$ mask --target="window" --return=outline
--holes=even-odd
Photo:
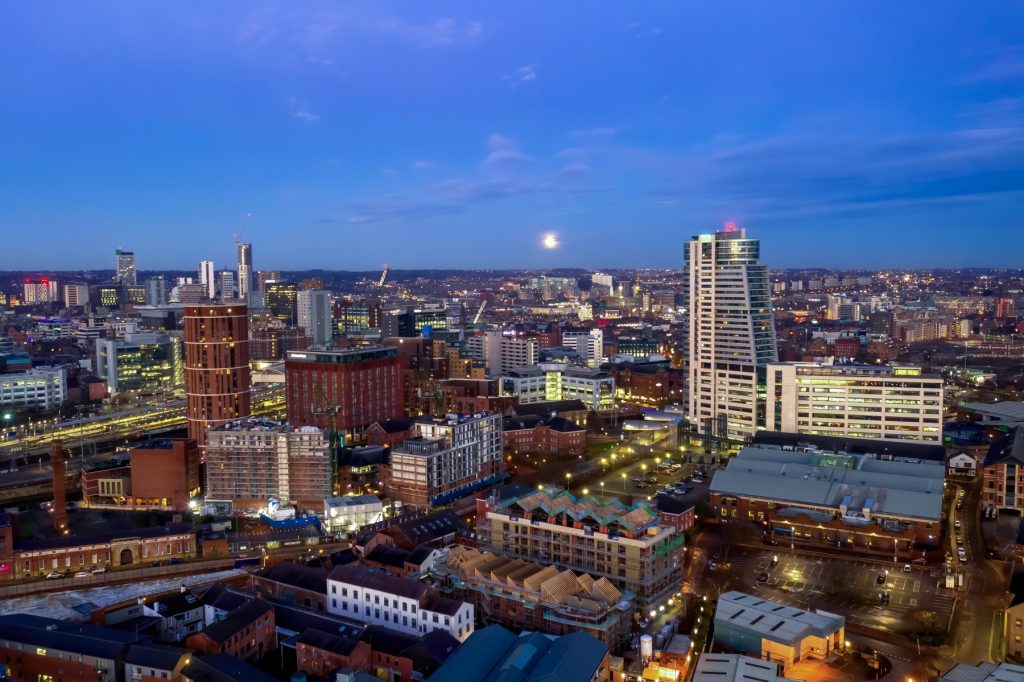
[[[337,594],[337,585],[333,584],[332,583],[331,589],[331,593],[333,594]],[[343,596],[344,594],[344,589],[343,591]]]

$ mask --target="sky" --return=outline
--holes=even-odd
[[[0,7],[0,269],[112,269],[117,246],[136,251],[139,269],[192,268],[202,258],[231,266],[236,236],[252,244],[255,269],[497,268],[680,267],[684,240],[733,222],[762,240],[762,259],[773,267],[1021,267],[1024,253],[1024,3],[880,0],[736,2],[521,0],[514,2],[265,2],[133,1],[56,3],[41,0]],[[558,249],[542,248],[548,233],[558,234]]]

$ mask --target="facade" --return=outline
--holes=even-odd
[[[276,648],[275,613],[272,605],[261,599],[255,598],[229,613],[224,618],[209,625],[202,631],[188,637],[185,644],[190,650],[205,654],[226,654],[242,660],[260,660],[267,653]]]
[[[502,419],[500,414],[479,413],[468,416],[449,415],[442,418],[423,417],[415,422],[415,436],[393,447],[385,480],[389,496],[405,504],[420,507],[444,504],[500,480],[503,472]]]
[[[502,331],[488,331],[482,336],[472,337],[466,340],[467,347],[473,359],[484,362],[488,377],[496,378],[518,367],[536,365],[538,361],[538,345],[536,340],[531,338],[521,338],[513,334]]]
[[[145,301],[146,305],[155,306],[161,306],[166,304],[169,300],[169,292],[166,279],[163,275],[155,275],[147,280],[145,284]]]
[[[567,331],[562,333],[562,345],[574,349],[587,367],[595,369],[601,366],[604,358],[603,353],[604,337],[602,329],[597,328],[586,331]]]
[[[295,350],[299,351],[309,349],[313,342],[304,330],[295,328],[268,328],[266,329],[253,329],[250,333],[250,352],[252,361],[284,360],[288,351]]]
[[[123,286],[134,286],[137,284],[136,265],[135,256],[134,252],[117,249],[116,254],[117,261],[116,266],[116,281]]]
[[[201,491],[200,462],[199,448],[193,439],[160,439],[151,441],[130,450],[130,465],[131,496],[137,505],[167,509],[184,512],[188,510],[190,501],[196,498]]]
[[[239,243],[236,244],[237,256],[237,276],[238,298],[243,302],[247,302],[249,294],[253,291],[252,250],[252,243]]]
[[[767,367],[766,428],[776,431],[889,440],[906,440],[942,443],[943,378],[937,375],[923,374],[920,368],[912,366],[840,364],[831,359],[826,362],[771,363]]]
[[[517,396],[520,404],[526,404],[543,401],[580,400],[592,411],[607,411],[615,408],[615,379],[610,373],[601,370],[583,367],[575,367],[552,363],[545,363],[540,365],[516,368],[502,375],[499,383],[501,396]]]
[[[505,451],[517,452],[534,452],[547,453],[562,456],[572,456],[584,454],[586,443],[586,430],[570,420],[556,416],[546,416],[529,415],[520,417],[508,417],[503,420],[502,431]]]
[[[325,351],[288,352],[285,366],[288,413],[288,421],[297,426],[311,425],[320,428],[336,428],[346,440],[361,438],[366,428],[377,421],[404,417],[404,405],[400,361],[394,348],[374,346],[365,348]]]
[[[199,262],[198,273],[198,283],[204,286],[204,292],[205,298],[211,301],[216,300],[216,280],[214,262],[205,260]]]
[[[700,433],[742,439],[752,436],[758,425],[758,389],[759,373],[768,363],[777,361],[778,357],[767,266],[759,264],[759,240],[746,238],[746,230],[729,225],[725,231],[695,236],[684,247],[684,299],[688,314],[687,342],[688,398],[688,417]]]
[[[271,315],[287,325],[295,325],[297,321],[297,298],[298,286],[294,283],[277,280],[278,281],[265,281],[264,286],[264,296],[265,306],[270,310]]]
[[[478,500],[478,532],[481,544],[495,553],[509,554],[524,560],[545,564],[553,564],[608,580],[620,590],[635,594],[639,609],[646,609],[675,592],[682,582],[684,535],[663,524],[655,510],[642,502],[627,508],[616,500],[603,505],[591,497],[577,498],[566,491],[553,495],[545,491],[534,491],[504,499]]]
[[[201,446],[205,446],[207,429],[250,415],[250,378],[248,339],[248,309],[242,304],[184,306],[185,379],[187,396],[188,435]]]
[[[333,330],[332,311],[332,298],[330,292],[321,289],[297,291],[297,315],[298,325],[312,340],[313,345],[324,346],[330,344]]]
[[[225,301],[229,301],[236,298],[235,274],[234,271],[225,269],[217,273],[217,288],[220,300]]]
[[[184,385],[184,376],[182,343],[179,337],[153,332],[129,333],[122,339],[96,340],[96,372],[99,377],[106,379],[109,393],[114,394],[125,391],[156,392],[169,391]]]
[[[372,495],[354,495],[341,497],[329,497],[324,500],[324,511],[325,525],[330,533],[352,532],[364,526],[377,523],[383,520],[383,504],[379,497]]]
[[[445,564],[434,568],[431,575],[441,580],[456,598],[471,602],[487,623],[496,623],[514,630],[538,631],[554,635],[564,635],[579,631],[586,632],[615,652],[629,643],[634,610],[633,595],[621,592],[606,578],[594,578],[587,574],[578,575],[570,571],[456,545],[450,548]]]
[[[296,642],[296,665],[298,671],[318,678],[329,679],[331,674],[340,669],[364,672],[369,671],[372,652],[372,648],[365,642],[338,634],[309,628],[300,635]],[[376,679],[371,676],[367,675],[367,679]]]
[[[90,301],[89,292],[89,286],[84,284],[64,284],[64,301],[66,306],[71,307],[87,307]]]
[[[841,616],[820,611],[811,612],[765,600],[753,595],[732,591],[719,596],[714,618],[714,643],[726,649],[780,664],[785,672],[794,664],[805,659],[823,660],[845,646],[845,619]]]
[[[23,290],[22,303],[25,305],[32,305],[52,303],[58,301],[58,284],[56,280],[51,280],[47,278],[35,279],[25,278],[23,285]]]
[[[0,374],[0,407],[34,407],[44,411],[54,410],[61,406],[67,395],[66,377],[64,369],[59,367],[36,367],[23,372]]]
[[[441,629],[460,641],[467,639],[474,631],[474,610],[472,604],[443,597],[423,582],[396,577],[387,572],[351,564],[334,567],[327,579],[328,597],[328,612],[370,624],[384,627],[409,635],[422,635]]]
[[[910,462],[880,459],[864,454],[826,453],[811,449],[791,450],[747,446],[715,474],[710,486],[710,504],[719,522],[743,525],[773,543],[823,549],[843,549],[860,554],[908,560],[941,548],[941,525],[945,467],[943,460]]]
[[[1008,436],[992,444],[984,462],[981,504],[985,510],[997,511],[1002,509],[1024,511],[1024,445],[1024,427],[1019,426],[1012,429]]]
[[[333,491],[330,444],[326,432],[312,426],[293,428],[288,424],[261,418],[250,417],[213,428],[207,433],[205,494],[207,500],[229,501],[235,509],[264,509],[271,499],[299,505],[303,509],[317,509]]]

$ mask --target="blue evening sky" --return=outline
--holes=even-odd
[[[991,2],[829,1],[666,2],[557,0],[504,2],[235,2],[7,2],[0,11],[0,269],[113,267],[116,246],[136,250],[139,268],[190,268],[207,257],[221,267],[233,259],[233,234],[244,227],[258,269],[417,267],[679,266],[683,240],[732,220],[762,239],[764,261],[775,267],[1020,266],[1024,249],[1024,4],[1017,0]],[[557,232],[561,248],[543,251],[541,238]]]

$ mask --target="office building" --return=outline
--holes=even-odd
[[[838,363],[830,359],[826,361],[771,363],[767,366],[767,388],[765,396],[765,424],[768,429],[783,432],[893,440],[906,440],[942,443],[943,380],[941,376],[923,373],[919,367],[903,365],[871,365]]]
[[[96,287],[96,295],[89,298],[100,306],[110,309],[117,308],[121,305],[125,298],[124,293],[124,289],[119,285],[103,285]]]
[[[248,309],[244,304],[184,306],[185,379],[187,396],[188,435],[203,447],[207,429],[250,415],[250,376],[248,342]]]
[[[266,283],[272,281],[279,281],[281,278],[279,271],[258,271],[256,274],[256,290],[261,291],[266,291]]]
[[[13,407],[34,408],[44,411],[54,410],[60,407],[67,395],[66,377],[64,369],[60,367],[36,367],[23,372],[0,374],[0,407]]]
[[[499,384],[500,396],[518,396],[520,404],[548,401],[579,400],[591,411],[606,411],[614,409],[615,389],[615,378],[606,371],[584,367],[569,366],[556,363],[547,363],[536,366],[516,368],[501,376]]]
[[[596,328],[588,331],[567,331],[562,333],[562,345],[574,349],[585,365],[591,368],[599,368],[604,359],[603,352],[604,335],[601,329]]]
[[[205,289],[205,296],[208,300],[212,301],[216,299],[216,281],[214,265],[213,261],[204,260],[199,262],[198,275],[198,283],[203,285]]]
[[[414,436],[393,447],[388,468],[384,477],[389,496],[405,504],[421,508],[444,504],[501,480],[503,468],[502,418],[500,414],[479,413],[467,416],[422,417],[414,423]]]
[[[265,307],[270,310],[271,315],[287,325],[294,326],[297,321],[297,285],[291,282],[279,281],[266,281],[264,285],[264,291]]]
[[[115,281],[123,286],[135,286],[137,283],[135,253],[118,248],[116,251],[116,270]]]
[[[328,612],[360,622],[384,627],[404,634],[423,635],[438,630],[446,632],[460,641],[467,639],[474,631],[474,610],[472,604],[444,597],[424,582],[394,576],[387,572],[355,564],[336,566],[328,576]]]
[[[813,612],[795,608],[738,591],[730,591],[719,596],[714,618],[714,640],[717,645],[726,649],[780,664],[785,672],[796,663],[808,659],[823,660],[845,647],[845,617],[818,610]]]
[[[322,289],[300,290],[296,296],[298,325],[311,338],[314,346],[326,346],[330,344],[333,330],[332,311],[332,298],[330,292]]]
[[[638,607],[642,610],[656,606],[679,589],[683,574],[684,534],[661,521],[657,511],[646,503],[638,503],[628,508],[616,500],[604,504],[591,497],[578,498],[566,491],[555,494],[542,490],[527,492],[502,499],[495,495],[485,500],[478,500],[477,517],[479,542],[482,548],[543,564],[553,564],[573,571],[587,573],[595,578],[605,578],[622,591],[636,595]]]
[[[86,308],[89,304],[90,299],[89,292],[89,286],[84,284],[64,284],[64,302],[67,307],[81,307]]]
[[[184,374],[182,344],[180,337],[154,332],[133,332],[125,335],[123,339],[102,339],[96,341],[96,372],[99,377],[106,380],[109,393],[114,394],[125,391],[136,391],[150,393],[169,391],[181,387],[184,382]]]
[[[689,315],[686,336],[688,383],[688,417],[701,434],[740,439],[751,437],[758,425],[758,382],[765,365],[778,359],[767,267],[759,263],[759,240],[747,238],[745,229],[729,225],[725,231],[695,236],[684,247],[684,302]]]
[[[285,365],[288,421],[297,426],[309,425],[337,429],[347,441],[362,438],[364,430],[375,422],[404,417],[404,403],[400,361],[393,347],[374,346],[362,348],[326,351],[288,351]]]
[[[217,273],[217,287],[221,301],[230,301],[236,299],[235,275],[234,271],[225,269]]]
[[[164,438],[147,441],[130,449],[130,494],[135,504],[142,507],[166,509],[183,512],[188,510],[190,501],[196,498],[201,491],[200,462],[200,450],[193,439],[176,439]]]
[[[471,357],[484,363],[489,377],[496,378],[518,367],[536,365],[538,360],[538,345],[536,339],[516,337],[513,332],[495,331],[487,331],[481,336],[470,337],[466,341],[466,347]]]
[[[709,488],[711,506],[717,521],[737,525],[751,534],[779,544],[821,550],[845,550],[862,555],[908,561],[940,547],[945,465],[941,452],[936,460],[925,451],[942,447],[908,443],[911,449],[903,453],[899,444],[877,441],[861,441],[897,447],[887,453],[858,453],[821,449],[812,444],[744,447],[724,468],[716,471]]]
[[[290,424],[260,418],[251,417],[211,428],[207,434],[205,465],[206,477],[205,497],[207,501],[229,501],[235,510],[255,510],[267,508],[270,500],[277,500],[281,505],[294,504],[302,511],[311,510],[318,511],[333,491],[330,443],[326,431],[312,427],[293,428]]]
[[[208,288],[204,284],[188,282],[180,284],[173,290],[177,292],[177,295],[171,297],[171,301],[180,303],[187,306],[192,305],[200,305],[207,297]]]
[[[476,612],[486,614],[487,622],[499,624],[514,630],[538,631],[557,636],[579,631],[586,632],[616,652],[629,644],[635,607],[633,595],[619,590],[606,578],[560,570],[552,565],[543,565],[455,544],[451,547],[443,563],[430,572],[455,598],[472,603]]]
[[[237,253],[237,276],[238,298],[243,302],[247,302],[249,295],[253,289],[252,252],[252,243],[238,243],[236,247]]]
[[[266,329],[253,329],[250,333],[250,352],[252,361],[284,360],[287,352],[293,350],[306,350],[312,346],[312,339],[303,329],[295,328],[268,328]]]
[[[155,306],[160,306],[166,304],[169,300],[167,281],[163,275],[155,275],[147,280],[145,286],[145,301],[146,305]]]
[[[25,305],[32,305],[53,303],[59,301],[58,294],[58,285],[57,281],[46,278],[35,279],[25,278],[23,285],[23,290],[22,303]]]

